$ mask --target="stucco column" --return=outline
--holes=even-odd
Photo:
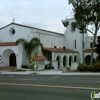
[[[60,63],[60,69],[58,70],[62,70],[63,68],[63,58],[61,56]]]
[[[65,67],[69,67],[69,56],[67,56],[67,60],[66,63],[67,61],[67,66]]]
[[[74,67],[74,62],[72,60],[71,65],[71,69],[75,68]]]
[[[56,53],[52,52],[52,61],[56,60],[55,59],[55,54]]]
[[[53,60],[52,65],[54,68],[54,70],[58,70],[58,61],[54,61]]]
[[[17,69],[20,69],[22,65],[22,59],[23,49],[23,45],[20,43],[18,47],[18,51],[17,58]]]
[[[69,67],[69,59],[67,59],[67,66],[65,67]]]

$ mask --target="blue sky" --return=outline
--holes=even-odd
[[[72,6],[68,4],[68,0],[0,0],[0,27],[4,26],[12,22],[13,17],[14,18],[16,23],[23,24],[31,26],[38,28],[39,28],[52,31],[61,33],[63,34],[65,30],[65,29],[62,24],[61,21],[61,20],[66,18],[66,16],[68,16],[72,15]]]

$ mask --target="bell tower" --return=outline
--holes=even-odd
[[[81,34],[80,33],[79,29],[76,27],[75,20],[74,18],[69,18],[71,19],[67,19],[68,25],[67,26],[64,34],[66,39],[65,42],[65,47],[69,49],[74,50],[79,52],[79,59],[81,63],[83,61],[82,58],[83,60],[82,55],[82,50],[83,52],[82,47],[82,43],[83,43],[82,39],[83,35]],[[86,35],[85,33],[84,35]]]

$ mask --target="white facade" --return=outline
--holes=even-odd
[[[12,53],[15,58],[16,65],[18,70],[23,65],[28,65],[28,58],[27,60],[25,49],[24,49],[22,44],[17,45],[13,45],[13,43],[15,43],[17,39],[22,38],[27,39],[28,41],[32,38],[35,37],[39,38],[41,42],[46,49],[41,50],[41,47],[38,47],[34,49],[33,54],[36,52],[38,52],[39,57],[40,56],[44,55],[47,59],[52,65],[55,69],[56,70],[62,70],[63,68],[67,68],[76,69],[79,63],[82,63],[82,34],[80,34],[78,29],[75,29],[75,31],[72,31],[71,26],[72,28],[71,23],[74,22],[74,19],[69,19],[69,24],[65,31],[65,33],[63,34],[49,31],[36,28],[19,24],[15,23],[12,23],[1,28],[0,29],[0,55],[2,56],[3,60],[3,62],[1,66],[11,66],[13,65],[12,61],[10,61],[10,59]],[[90,44],[91,43],[93,39],[92,38],[94,37],[90,37],[86,34],[83,36],[85,37],[84,42],[84,50],[87,49],[91,49]],[[39,61],[38,61],[40,71],[42,69],[44,69],[45,63],[46,65],[45,60],[41,61],[43,60]],[[90,52],[85,52],[84,55],[85,58],[88,55],[90,55]],[[95,59],[97,56],[96,52],[94,55]],[[13,33],[12,31],[14,28],[14,34],[11,33]],[[65,47],[65,51],[64,49]],[[12,64],[10,64],[11,62]],[[51,48],[53,49],[50,49]],[[61,50],[63,51],[60,51]]]

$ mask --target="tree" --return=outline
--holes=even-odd
[[[24,40],[26,39],[21,38],[17,40],[16,39],[16,43],[22,43],[25,49],[27,56],[29,60],[29,67],[30,65],[31,54],[32,54],[34,48],[40,45],[42,48],[43,46],[39,39],[35,37],[36,38],[32,38],[30,41]]]
[[[97,48],[95,50],[98,55],[97,59],[98,58],[97,60],[100,62],[100,36],[98,36],[97,43],[95,46]]]
[[[31,69],[35,71],[34,72],[38,69],[39,65],[38,67],[37,62],[38,53],[37,52],[35,53],[34,54],[33,58],[32,56],[30,61],[31,67]]]
[[[81,33],[85,33],[89,32],[92,33],[93,37],[94,36],[92,48],[91,54],[91,58],[90,65],[92,65],[93,59],[93,53],[95,44],[98,31],[100,27],[100,23],[99,25],[100,21],[100,0],[69,0],[69,4],[72,4],[73,6],[74,15],[76,24],[78,29],[79,29]],[[89,29],[88,30],[88,25],[91,25],[89,24],[93,24],[95,28],[94,32]]]

